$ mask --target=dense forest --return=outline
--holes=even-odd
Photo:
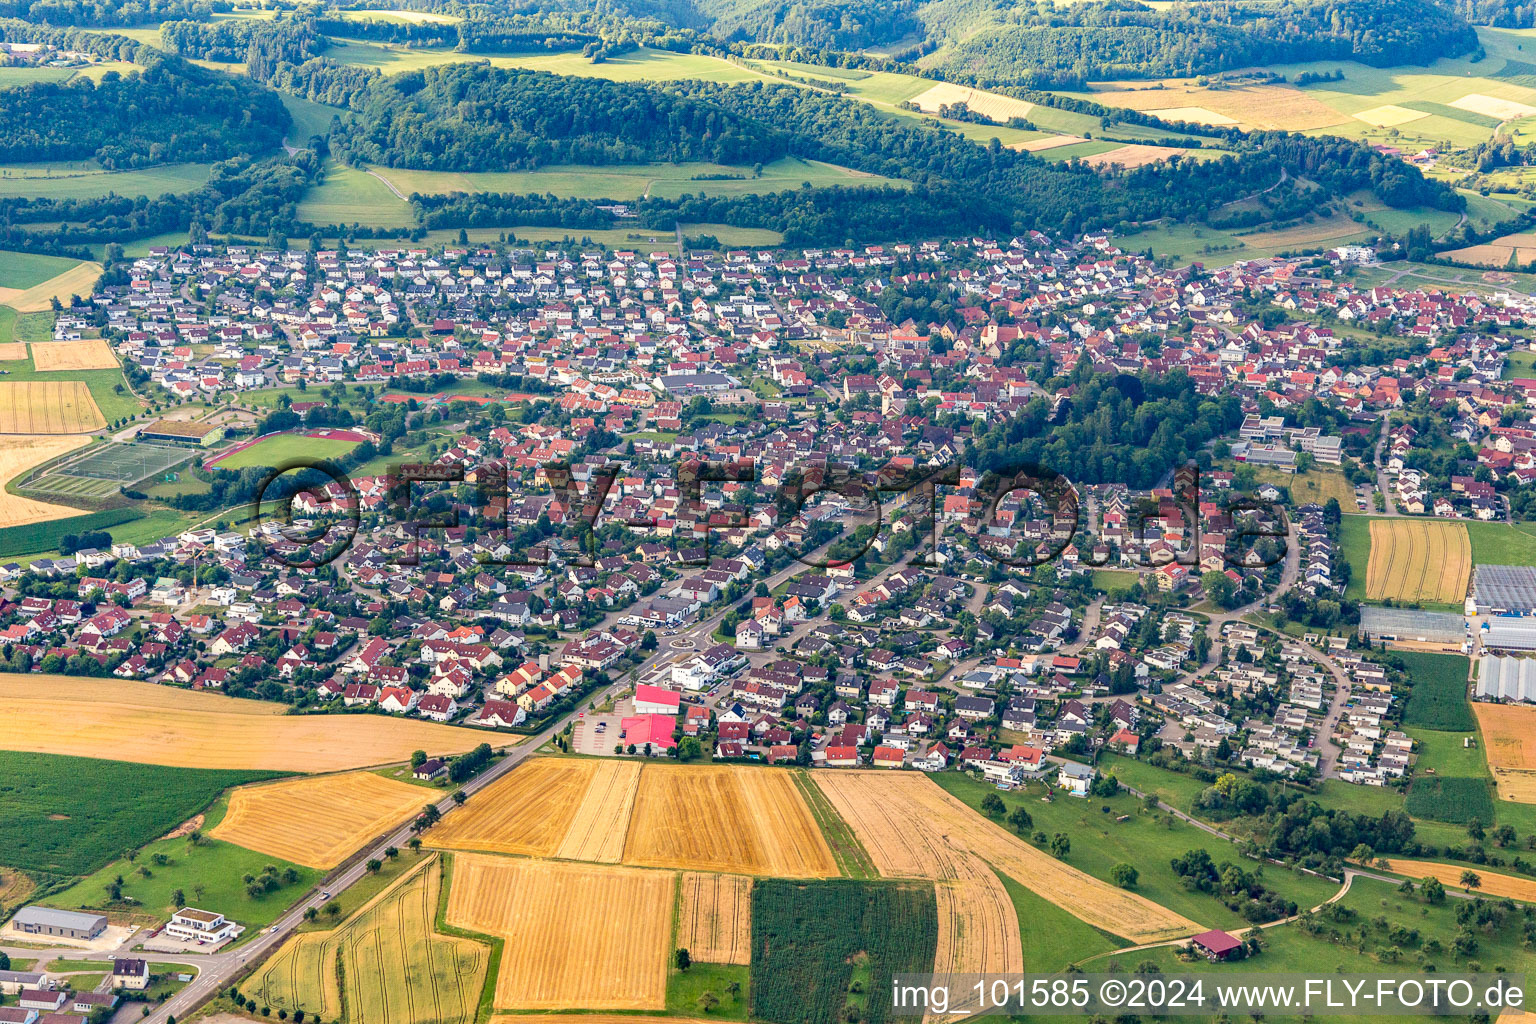
[[[276,94],[248,80],[209,71],[181,59],[146,48],[140,51],[143,70],[127,75],[107,71],[98,84],[83,76],[67,83],[39,82],[0,90],[0,125],[6,126],[6,159],[16,162],[96,158],[105,168],[117,169],[173,162],[205,162],[276,149],[292,120]]]
[[[111,0],[0,0],[0,17],[23,18],[33,23],[52,26],[131,26],[153,24],[169,19],[194,19],[205,20],[213,14],[232,10],[231,0],[128,0],[122,3]]]
[[[607,164],[670,160],[750,164],[783,156],[790,146],[787,136],[729,112],[718,103],[702,102],[657,87],[466,64],[411,71],[373,81],[350,105],[360,113],[330,140],[334,151],[345,151],[354,159],[393,166],[462,171],[519,170],[560,163]]]
[[[1536,3],[1531,0],[1446,0],[1447,5],[1459,16],[1474,24],[1510,28],[1527,28],[1536,27]]]

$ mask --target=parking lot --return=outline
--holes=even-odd
[[[572,748],[575,753],[593,755],[611,755],[615,744],[620,742],[619,735],[623,718],[634,714],[632,698],[616,702],[613,712],[600,714],[590,711],[585,711],[585,717],[576,720],[572,736]]]

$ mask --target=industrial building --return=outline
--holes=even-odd
[[[53,909],[34,905],[21,908],[12,919],[11,926],[14,931],[30,935],[53,936],[79,940],[90,940],[96,938],[107,928],[108,922],[106,916]]]
[[[1536,567],[1480,564],[1475,567],[1472,595],[1478,615],[1530,615],[1536,612]]]
[[[1400,640],[1451,645],[1461,645],[1467,637],[1467,624],[1462,616],[1440,612],[1432,612],[1403,608],[1389,608],[1361,605],[1359,635],[1370,643],[1379,640]]]

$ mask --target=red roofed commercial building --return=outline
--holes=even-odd
[[[626,744],[634,746],[637,752],[644,752],[648,743],[652,753],[661,753],[675,746],[673,735],[675,720],[673,716],[658,714],[641,714],[624,718],[621,723],[621,734]]]
[[[667,715],[675,717],[680,710],[680,694],[654,685],[641,684],[636,687],[634,699],[634,709],[638,715]]]

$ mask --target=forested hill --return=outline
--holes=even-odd
[[[1132,0],[1111,0],[1053,9],[1049,14],[1009,12],[1009,24],[976,32],[928,59],[938,67],[995,82],[1085,81],[1091,78],[1154,77],[1197,74],[1278,63],[1351,59],[1374,66],[1427,65],[1437,58],[1463,55],[1478,49],[1476,34],[1467,22],[1432,0],[1297,0],[1226,3],[1183,2],[1156,11]]]
[[[108,71],[98,84],[83,76],[66,83],[40,82],[0,90],[0,125],[5,126],[6,158],[14,162],[96,158],[105,168],[116,169],[174,162],[206,162],[276,150],[292,119],[275,93],[247,79],[230,77],[146,48],[139,52],[143,70],[125,75]]]
[[[459,171],[518,170],[559,163],[610,164],[660,160],[707,161],[740,165],[774,160],[790,151],[789,137],[764,124],[747,122],[722,107],[651,86],[474,65],[452,65],[376,78],[351,104],[361,115],[332,140],[332,145],[366,161],[396,166]]]

